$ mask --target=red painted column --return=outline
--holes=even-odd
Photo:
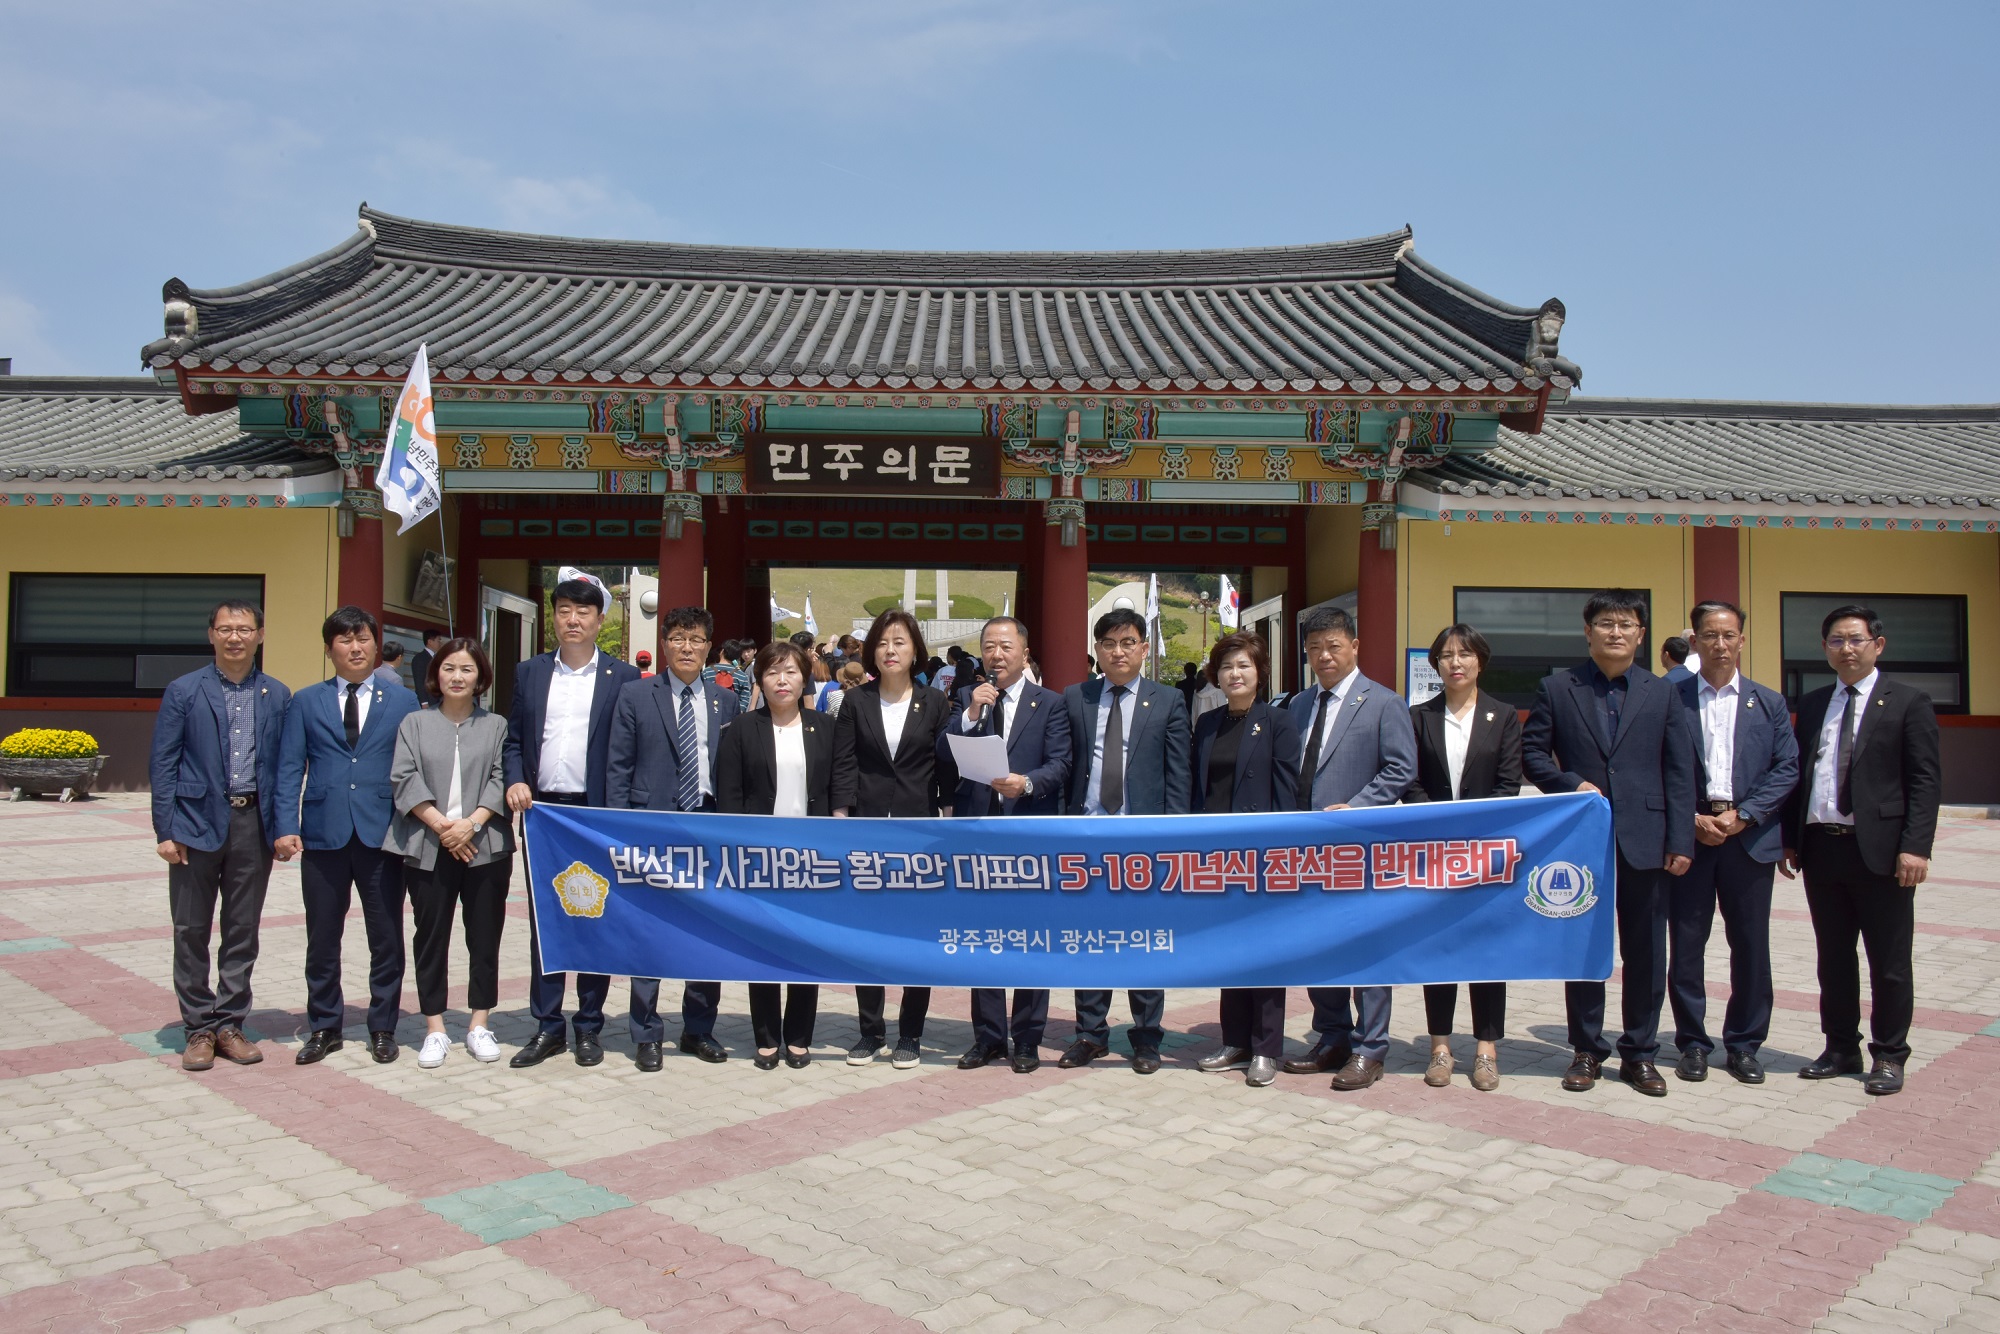
[[[1396,668],[1398,555],[1394,545],[1395,513],[1393,504],[1382,502],[1367,505],[1359,540],[1358,614],[1360,647],[1359,666],[1363,675],[1393,690],[1402,690],[1401,674]],[[1385,548],[1380,540],[1385,530],[1392,545]],[[1379,493],[1385,484],[1374,483]]]
[[[1043,671],[1043,685],[1058,691],[1085,680],[1090,646],[1086,620],[1089,611],[1088,552],[1083,526],[1083,504],[1079,501],[1059,500],[1047,502],[1043,510],[1041,577],[1039,605],[1040,626],[1035,628],[1042,650],[1036,655]],[[1062,540],[1065,519],[1073,519],[1073,545],[1064,546]]]
[[[746,562],[743,576],[745,605],[742,636],[752,639],[760,646],[770,642],[772,635],[770,570],[767,564]]]
[[[1042,606],[1043,543],[1041,506],[1037,502],[1028,501],[1018,504],[1027,539],[1017,568],[1013,612],[1026,628],[1030,645],[1030,655],[1038,665],[1044,664],[1046,656],[1044,641],[1047,622]]]
[[[744,574],[745,501],[740,497],[716,497],[707,502],[709,507],[706,537],[708,576],[706,605],[715,619],[717,639],[740,638],[746,633],[747,620]],[[730,507],[726,513],[721,507],[726,504]]]
[[[340,604],[360,607],[381,621],[384,597],[384,558],[381,495],[372,488],[356,487],[343,490],[343,505],[348,512],[340,519],[352,521],[352,536],[340,537],[337,590]]]
[[[704,596],[704,524],[701,498],[697,495],[680,493],[667,496],[663,508],[658,563],[658,609],[662,615],[670,608],[702,604]],[[679,537],[670,536],[673,518],[678,514],[681,520]],[[641,646],[658,651],[654,646],[633,645],[635,653]]]
[[[1695,602],[1715,600],[1742,605],[1739,557],[1739,533],[1735,528],[1696,528],[1691,530],[1694,595]]]

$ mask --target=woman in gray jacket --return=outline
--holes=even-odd
[[[413,952],[419,1001],[428,1029],[417,1063],[424,1069],[442,1065],[451,1045],[442,1019],[448,991],[448,961],[454,906],[462,913],[469,959],[467,1048],[478,1061],[498,1060],[498,1043],[487,1025],[490,1009],[497,1001],[498,959],[512,864],[513,838],[505,807],[502,756],[507,720],[478,707],[477,698],[492,684],[492,667],[480,644],[469,638],[447,641],[433,657],[427,684],[437,706],[408,714],[400,724],[391,775],[394,816],[383,848],[404,858],[416,924]]]

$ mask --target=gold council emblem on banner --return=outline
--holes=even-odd
[[[576,861],[552,879],[551,885],[557,894],[565,914],[574,917],[601,918],[610,886],[607,880],[580,861]]]

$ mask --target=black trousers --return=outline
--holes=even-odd
[[[1669,996],[1675,1021],[1677,1049],[1714,1052],[1716,1044],[1706,1028],[1705,953],[1719,904],[1730,952],[1731,993],[1724,1014],[1722,1037],[1726,1051],[1755,1054],[1767,1038],[1774,1000],[1769,941],[1775,863],[1759,862],[1748,854],[1739,836],[1717,846],[1700,845],[1687,875],[1671,879],[1668,889],[1671,956]]]
[[[712,1037],[719,1012],[721,993],[721,982],[688,981],[684,985],[682,1003],[682,1026],[685,1034],[697,1037]]]
[[[259,928],[273,857],[265,841],[260,812],[254,800],[249,805],[232,808],[223,846],[210,853],[188,847],[186,862],[169,865],[169,896],[174,935],[173,954],[174,983],[186,1034],[243,1026],[251,1005],[251,975],[259,950]],[[216,952],[214,982],[210,982],[210,945],[219,913],[221,940]]]
[[[1801,855],[1806,894],[1817,945],[1821,1026],[1829,1051],[1858,1052],[1861,1042],[1857,939],[1867,950],[1872,995],[1869,1050],[1874,1057],[1899,1063],[1907,1061],[1914,1002],[1913,977],[1914,889],[1901,887],[1893,876],[1879,875],[1867,869],[1853,835],[1831,835],[1808,826]]]
[[[788,1047],[809,1048],[812,1043],[817,1011],[819,987],[814,984],[791,984],[783,987],[782,1017],[780,1011],[780,983],[753,983],[748,986],[750,1011],[754,1041],[759,1049],[779,1047],[781,1040]]]
[[[467,1009],[490,1010],[498,1001],[498,965],[512,865],[512,856],[470,867],[440,849],[435,867],[429,872],[413,866],[406,868],[416,924],[413,947],[420,1012],[427,1017],[444,1014],[446,1008],[453,911],[456,906],[462,916],[469,966]]]
[[[1622,965],[1621,1014],[1623,1030],[1617,1041],[1617,1054],[1624,1060],[1655,1061],[1658,1053],[1658,1025],[1667,983],[1667,882],[1673,878],[1662,868],[1636,869],[1620,855],[1617,862],[1616,919],[1620,961]],[[1595,981],[1573,981],[1565,984],[1569,1037],[1572,1049],[1606,1060],[1613,1052],[1602,1036],[1607,984]]]
[[[1282,1055],[1286,1004],[1286,988],[1223,988],[1220,997],[1220,1016],[1224,1047],[1248,1048],[1257,1056],[1276,1058]]]
[[[1164,990],[1129,990],[1127,994],[1132,1016],[1129,1040],[1134,1047],[1158,1047],[1163,1035]],[[1108,1017],[1112,994],[1111,990],[1075,991],[1076,1038],[1088,1040],[1100,1047],[1108,1046]]]
[[[1011,1026],[1009,1022],[1007,991],[996,988],[979,988],[972,991],[970,1005],[975,1047],[989,1052],[1008,1050],[1010,1037],[1015,1051],[1033,1052],[1040,1046],[1046,1026],[1050,994],[1046,989],[1017,989],[1013,991]]]
[[[1498,1042],[1504,1028],[1507,984],[1495,982],[1468,983],[1472,1033],[1477,1041]],[[1423,988],[1428,1032],[1430,1036],[1447,1036],[1452,1033],[1457,999],[1458,984],[1426,984]]]
[[[855,991],[861,1042],[881,1046],[886,1040],[885,1002],[887,988],[879,986],[856,986]],[[898,1021],[898,1036],[900,1041],[921,1040],[931,997],[931,987],[903,987],[901,993]]]
[[[355,835],[342,848],[323,850],[307,849],[302,853],[301,886],[306,923],[306,958],[307,1014],[312,1031],[338,1030],[344,1025],[344,999],[341,975],[341,956],[346,915],[358,890],[370,956],[368,1026],[369,1032],[393,1032],[398,1022],[405,969],[403,926],[405,883],[403,859],[370,846]]]
[[[561,1037],[565,1034],[564,1002],[567,974],[543,971],[537,930],[530,914],[531,952],[530,1009],[540,1033]],[[630,986],[629,1031],[634,1042],[663,1041],[664,1026],[658,1013],[658,979],[632,978]],[[577,1009],[569,1026],[578,1034],[600,1034],[604,1024],[604,1007],[609,995],[611,978],[606,974],[580,973],[576,975]],[[535,791],[534,801],[565,805],[585,805],[587,798],[581,794],[552,794]]]

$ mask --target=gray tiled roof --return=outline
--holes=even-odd
[[[233,411],[192,418],[185,413],[179,396],[150,377],[30,377],[0,376],[0,481],[209,481],[300,476],[329,470],[333,462],[298,451],[288,441],[244,434]]]
[[[1889,504],[2000,507],[2000,405],[1890,406],[1575,398],[1549,410],[1539,435],[1502,430],[1497,447],[1480,455],[1453,456],[1434,472],[1411,474],[1409,481],[1448,497],[1509,496],[1793,504]]]
[[[1504,304],[1448,277],[1413,254],[1409,229],[1356,241],[1297,247],[1172,252],[990,253],[816,251],[563,239],[404,220],[363,207],[359,230],[341,245],[280,272],[230,289],[192,290],[176,278],[166,285],[169,334],[141,351],[149,366],[400,375],[421,341],[441,378],[664,384],[677,377],[733,377],[746,384],[828,383],[1125,388],[1331,387],[1472,388],[1546,375],[1574,382],[1581,373],[1535,333],[1539,316],[1562,317],[1559,301],[1532,310]]]

